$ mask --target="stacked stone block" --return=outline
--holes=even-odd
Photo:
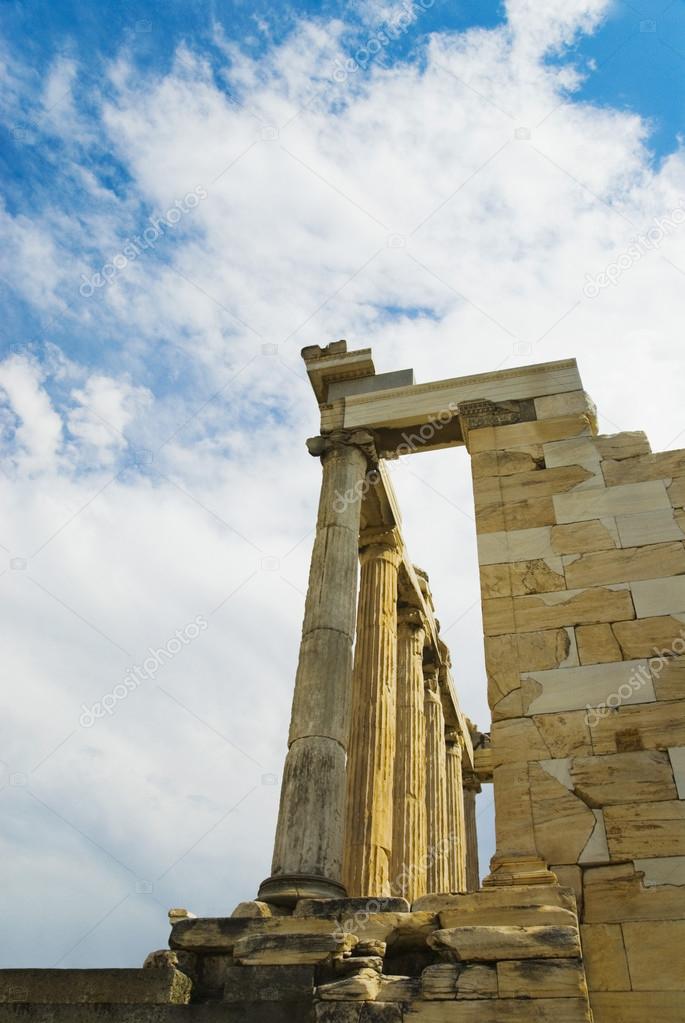
[[[517,855],[524,865],[535,858],[576,891],[581,909],[583,947],[596,1023],[624,1023],[653,1014],[662,1021],[682,1020],[685,1006],[685,817],[685,450],[652,455],[644,433],[597,436],[591,403],[581,391],[535,399],[535,421],[469,430],[476,508],[492,738],[486,757],[495,783],[498,846],[489,882],[497,883],[499,870],[515,877]]]

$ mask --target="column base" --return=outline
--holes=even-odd
[[[545,862],[536,856],[522,856],[502,857],[494,856],[490,862],[491,871],[489,875],[483,879],[482,887],[490,887],[541,884],[558,884],[558,878],[553,872],[549,870]]]
[[[258,897],[260,901],[279,906],[293,906],[301,899],[307,898],[314,899],[338,899],[347,897],[347,892],[342,883],[319,876],[304,874],[285,874],[283,875],[274,875],[262,882],[259,888]]]

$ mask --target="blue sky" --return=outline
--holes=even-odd
[[[318,429],[317,412],[299,355],[300,347],[346,336],[351,347],[372,346],[378,372],[414,366],[418,382],[576,356],[604,430],[647,429],[656,450],[683,443],[682,278],[685,273],[683,121],[685,6],[605,0],[516,0],[407,6],[397,0],[345,4],[73,3],[2,3],[0,90],[0,292],[4,313],[0,327],[0,637],[11,684],[2,740],[0,795],[7,821],[0,851],[8,868],[1,909],[16,941],[4,965],[135,965],[166,940],[166,909],[177,904],[210,916],[230,912],[268,873],[305,589],[319,475],[303,444]],[[470,478],[463,451],[426,454],[392,466],[412,558],[429,572],[464,709],[481,726],[488,725]],[[92,730],[80,724],[82,712],[200,614],[211,625]],[[481,797],[483,866],[493,847],[491,793]]]

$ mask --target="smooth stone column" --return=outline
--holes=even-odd
[[[471,772],[465,772],[463,778],[464,818],[465,822],[465,856],[466,878],[466,891],[471,892],[478,891],[480,887],[479,859],[476,820],[476,796],[481,790],[481,785],[476,775]]]
[[[446,734],[446,761],[448,836],[449,840],[448,867],[449,891],[454,892],[466,892],[465,831],[464,798],[462,775],[462,746],[458,732],[450,730]]]
[[[392,842],[393,798],[393,775],[396,733],[397,634],[397,595],[398,569],[401,558],[400,541],[393,532],[380,533],[373,532],[361,538],[361,572],[354,668],[352,684],[352,716],[347,771],[347,806],[345,832],[343,878],[349,897],[388,896],[391,892],[390,861]]]
[[[449,891],[448,859],[448,830],[445,730],[444,715],[440,697],[437,668],[427,668],[425,675],[426,768],[427,842],[427,887],[429,893],[445,893]]]
[[[334,898],[346,895],[341,879],[342,866],[346,755],[349,732],[352,659],[358,567],[358,551],[361,499],[367,466],[374,456],[372,436],[365,431],[339,432],[307,441],[310,454],[321,456],[323,476],[292,709],[288,751],[284,771],[271,877],[260,885],[260,900],[289,906],[302,897]]]
[[[403,896],[411,902],[426,893],[426,860],[427,838],[426,795],[426,734],[424,710],[424,680],[422,662],[426,630],[425,623],[418,609],[407,607],[398,609],[397,662],[397,734],[394,785],[393,831],[391,865],[391,886],[394,895]]]

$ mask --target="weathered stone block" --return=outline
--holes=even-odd
[[[585,712],[579,710],[575,711],[535,715],[532,719],[536,726],[540,735],[548,750],[550,758],[566,758],[576,755],[589,754],[593,752],[589,726]]]
[[[315,1005],[315,1023],[402,1023],[403,1017],[402,1010],[399,1005],[388,1003],[332,1002],[321,1002]]]
[[[645,887],[639,874],[634,873],[632,864],[607,867],[597,867],[584,871],[584,887],[585,919],[587,923],[618,923],[628,921],[685,919],[685,889],[668,885],[651,887]]]
[[[575,629],[579,658],[582,665],[614,662],[622,660],[622,652],[609,624],[579,626]]]
[[[597,551],[612,550],[617,549],[619,541],[614,518],[599,519],[552,526],[549,541],[553,553],[561,555],[584,554]]]
[[[685,856],[685,801],[665,801],[652,804],[630,803],[624,805],[607,807],[604,812],[607,837],[611,859],[619,859],[677,856]]]
[[[554,525],[555,519],[553,499],[549,497],[504,503],[494,503],[481,507],[476,516],[476,529],[478,534],[495,533],[510,530],[515,531]]]
[[[477,478],[508,475],[529,471],[534,471],[544,468],[543,450],[541,445],[532,445],[527,448],[521,448],[510,450],[494,450],[474,454],[471,459],[471,468],[473,477]]]
[[[592,734],[595,753],[602,754],[617,752],[624,736],[637,737],[640,746],[645,749],[665,749],[685,745],[685,704],[681,701],[668,702],[661,701],[638,706],[624,706],[613,712],[602,713],[593,723]]]
[[[653,750],[619,753],[614,755],[579,757],[572,760],[570,767],[570,777],[576,794],[590,806],[598,808],[641,800],[649,801],[670,800],[678,798],[668,753]]]
[[[620,460],[637,456],[650,454],[651,450],[648,438],[643,431],[626,431],[613,435],[601,435],[594,438],[594,442],[602,458],[608,460]]]
[[[530,764],[531,803],[535,832],[536,847],[547,862],[562,863],[575,863],[581,855],[595,829],[596,821],[592,810],[539,764]]]
[[[382,976],[380,989],[376,997],[376,1002],[408,1002],[420,996],[420,979],[415,977],[403,976]]]
[[[594,1023],[644,1023],[648,1020],[654,1020],[660,1023],[683,1023],[683,1002],[682,995],[676,992],[652,990],[648,993],[634,992],[596,992],[591,994],[591,1003],[594,1015]]]
[[[533,959],[529,960],[498,962],[497,968],[499,998],[587,998],[587,988],[583,967],[580,960],[572,959]]]
[[[300,899],[296,905],[293,914],[293,918],[322,918],[338,921],[350,919],[359,914],[378,913],[406,913],[410,911],[410,904],[406,899],[391,897],[376,897],[372,898],[307,899]]]
[[[612,587],[561,591],[557,593],[547,593],[536,596],[513,597],[509,616],[515,627],[506,630],[498,628],[498,632],[509,631],[530,632],[561,627],[629,620],[635,617],[630,591],[621,584]],[[502,608],[497,624],[501,625],[504,620]]]
[[[581,929],[581,939],[584,963],[588,985],[591,991],[612,991],[631,990],[631,985],[621,928],[618,924],[582,924]]]
[[[654,578],[631,583],[630,588],[633,596],[633,600],[638,618],[646,618],[675,613],[685,613],[685,577],[676,576],[671,578]]]
[[[626,547],[634,547],[663,542],[681,540],[685,539],[685,532],[677,520],[672,508],[667,509],[663,508],[645,512],[617,515],[616,524],[621,546]]]
[[[564,565],[568,588],[579,588],[623,582],[629,582],[675,576],[685,572],[685,548],[681,542],[647,545],[640,547],[598,552],[582,555]]]
[[[319,963],[328,959],[333,955],[340,955],[351,950],[357,944],[357,938],[349,934],[263,934],[250,934],[237,940],[233,949],[234,958],[244,966],[271,965],[303,965]]]
[[[304,920],[291,917],[279,917],[270,919],[230,918],[196,918],[183,920],[173,925],[170,938],[170,948],[175,949],[186,949],[192,951],[221,952],[231,952],[237,940],[249,935],[290,935],[332,934],[336,928],[328,919],[312,919]]]
[[[577,928],[570,926],[478,926],[459,926],[436,931],[428,939],[429,946],[440,953],[452,953],[457,961],[481,961],[488,962],[515,959],[575,957],[581,955]]]
[[[469,449],[472,455],[482,451],[497,449],[509,449],[543,443],[591,433],[588,417],[581,413],[557,418],[498,427],[487,427],[471,431],[469,435]]]
[[[523,704],[526,714],[541,714],[600,706],[617,693],[619,701],[628,705],[656,702],[650,672],[646,661],[627,661],[622,662],[564,668],[541,672],[530,672],[522,675]]]
[[[619,461],[607,460],[603,466],[604,475],[608,486],[613,486],[651,480],[662,480],[666,478],[685,475],[685,451],[681,450],[669,451],[642,455]]]
[[[421,974],[421,997],[428,1000],[476,999],[498,997],[496,968],[492,965],[478,964],[442,963],[427,967]]]
[[[657,700],[662,701],[669,701],[685,699],[685,657],[681,656],[664,658],[658,666],[652,665],[652,672]]]
[[[268,1001],[285,1002],[300,1001],[313,997],[314,987],[314,968],[310,966],[229,966],[224,971],[223,999],[227,1002],[255,1002]]]
[[[550,541],[551,525],[541,527],[516,530],[504,530],[495,532],[481,533],[477,535],[479,565],[498,564],[540,558],[555,558],[560,552],[553,551]]]
[[[651,991],[666,991],[670,990],[685,991],[685,920],[675,921],[628,922],[622,925],[622,929],[632,986],[634,990]]]
[[[63,1004],[92,1003],[104,1003],[120,1005],[135,1004],[187,1004],[190,998],[192,983],[187,976],[172,968],[147,968],[143,969],[16,969],[0,970],[0,1003]]]
[[[336,1001],[374,1001],[381,988],[381,975],[373,969],[361,968],[341,979],[317,986],[316,997],[321,1000]]]
[[[673,616],[669,615],[640,619],[633,621],[617,621],[613,626],[613,631],[622,650],[624,658],[649,657],[659,655],[661,651],[673,651],[674,641],[685,638],[685,627],[680,618],[685,619],[685,616]]]
[[[404,1017],[405,1023],[534,1023],[590,1023],[589,1008],[586,999],[562,998],[529,1000],[525,999],[490,999],[416,1002],[409,1007]]]
[[[623,515],[634,515],[644,512],[663,510],[671,511],[671,505],[663,481],[631,483],[615,486],[559,494],[553,497],[557,523],[562,524]]]

